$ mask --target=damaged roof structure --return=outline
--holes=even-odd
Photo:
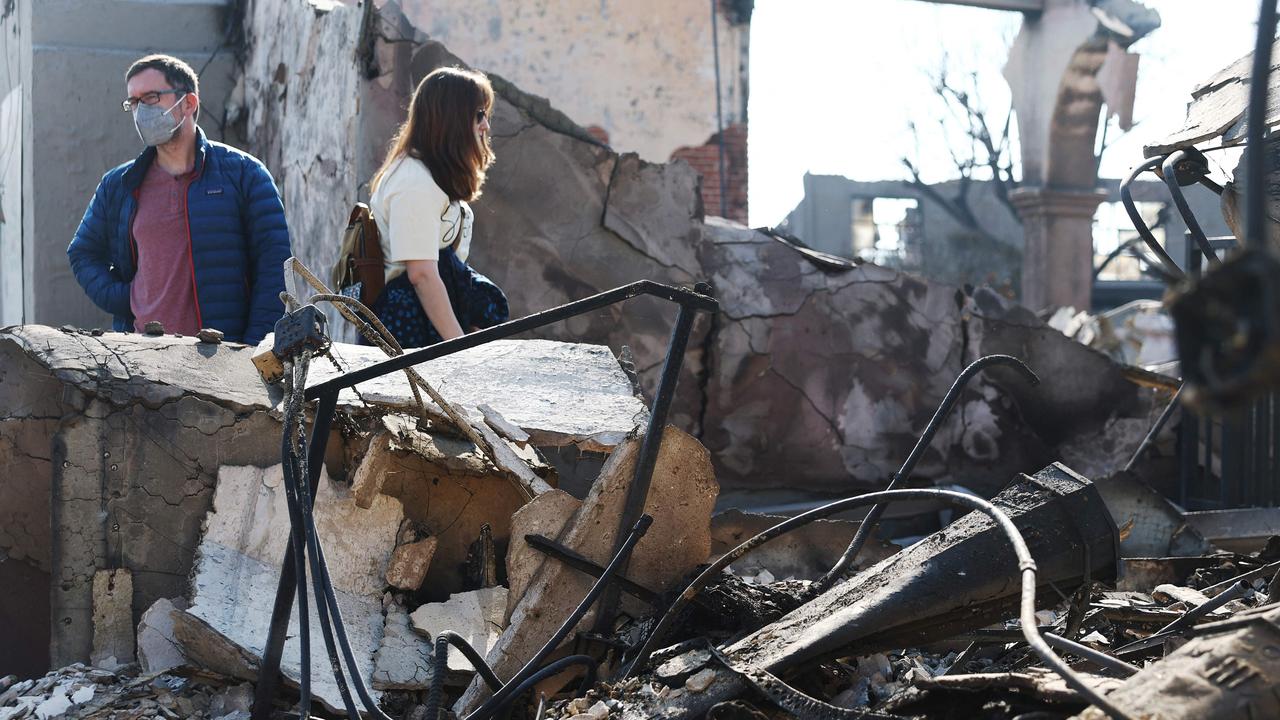
[[[507,289],[517,321],[387,359],[331,314],[334,336],[309,348],[223,343],[215,333],[188,338],[28,325],[0,329],[0,491],[0,578],[13,589],[0,629],[25,654],[49,648],[45,676],[0,678],[0,719],[190,717],[227,719],[314,716],[608,718],[1227,717],[1275,714],[1271,683],[1280,548],[1270,533],[1222,532],[1171,503],[1159,489],[1177,458],[1169,421],[1181,385],[1178,377],[1118,362],[987,289],[963,289],[815,251],[791,239],[706,214],[698,173],[682,160],[659,164],[615,150],[552,105],[495,75],[494,166],[478,203],[474,263]],[[292,0],[245,5],[245,54],[232,114],[280,180],[302,265],[329,267],[337,248],[333,238],[416,81],[438,66],[464,62],[395,2],[354,6]],[[265,378],[255,359],[281,359],[284,381]]]

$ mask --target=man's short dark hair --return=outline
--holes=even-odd
[[[152,69],[160,71],[164,76],[167,82],[173,89],[177,89],[192,93],[199,94],[199,83],[197,75],[190,65],[175,57],[162,54],[152,54],[139,59],[130,66],[125,76],[126,82],[145,70]]]

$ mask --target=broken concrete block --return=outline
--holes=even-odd
[[[434,536],[419,541],[400,545],[393,552],[388,566],[386,578],[388,585],[405,590],[417,590],[421,585],[433,558],[438,541]]]
[[[531,548],[525,540],[526,535],[539,535],[550,538],[558,538],[566,524],[581,505],[581,501],[561,490],[556,489],[538,496],[516,512],[511,518],[511,535],[506,558],[506,568],[509,593],[504,619],[508,619],[525,592],[531,578],[548,558],[543,554]]]
[[[650,530],[634,549],[626,574],[633,580],[654,591],[663,592],[705,561],[710,551],[710,516],[718,490],[708,451],[696,439],[675,428],[666,427],[643,512],[655,518]],[[595,582],[593,578],[560,563],[544,562],[511,614],[509,624],[488,658],[499,677],[512,675],[549,638]],[[593,488],[558,538],[565,546],[601,565],[607,564],[619,539],[618,523],[633,476],[642,440],[633,437],[611,454]],[[471,711],[487,693],[482,684],[474,681],[454,709]],[[594,611],[586,615],[581,626],[589,626],[594,617]]]
[[[509,538],[511,516],[527,502],[523,489],[495,469],[480,456],[469,442],[416,431],[411,420],[388,417],[383,423],[396,429],[387,477],[382,489],[384,494],[401,500],[407,517],[438,541],[419,594],[418,600],[441,601],[468,588],[463,572],[470,546],[479,535],[483,525],[490,525],[494,543],[502,546]]]
[[[179,597],[172,600],[163,598],[157,601],[145,611],[137,628],[137,657],[144,674],[163,672],[186,663],[185,655],[174,637],[174,613],[186,609],[188,605],[185,599]]]
[[[431,642],[413,631],[407,609],[396,601],[387,606],[382,642],[374,657],[375,668],[372,677],[372,686],[380,690],[424,690],[430,687],[433,669],[433,650]]]
[[[250,681],[256,677],[256,663],[266,639],[283,554],[290,528],[281,466],[266,469],[224,466],[219,473],[218,485],[197,560],[192,606],[176,616],[175,634],[194,663]],[[399,500],[379,494],[368,509],[357,507],[349,491],[334,484],[322,470],[314,510],[318,533],[324,548],[334,588],[357,662],[368,682],[373,670],[373,655],[381,641],[384,622],[381,598],[390,554],[404,516]],[[312,688],[317,698],[332,710],[342,707],[319,628],[314,602],[310,604]],[[297,682],[299,667],[298,620],[295,607],[280,667],[288,681]]]
[[[93,584],[93,649],[90,659],[93,665],[110,669],[134,662],[135,639],[132,619],[133,579],[130,571],[123,569],[111,570],[101,570],[94,573]]]
[[[392,435],[386,431],[378,431],[369,439],[368,446],[351,478],[351,491],[357,506],[366,509],[371,506],[375,497],[380,493],[385,481],[387,473],[393,469],[391,454]]]
[[[490,458],[503,472],[520,485],[524,493],[531,499],[551,489],[549,485],[533,471],[529,465],[504,438],[500,437],[488,424],[481,420],[469,419],[470,423],[492,450]]]
[[[211,718],[220,718],[237,713],[243,713],[248,714],[251,710],[254,697],[254,686],[249,683],[243,683],[236,685],[230,686],[219,692],[210,699],[209,714]]]
[[[490,654],[504,628],[503,617],[507,600],[507,588],[496,586],[450,596],[446,602],[423,604],[409,616],[414,630],[433,639],[438,632],[449,631],[462,637],[483,656]],[[470,664],[459,652],[450,652],[448,662],[449,672],[474,672]]]

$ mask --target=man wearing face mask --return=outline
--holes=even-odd
[[[268,170],[258,159],[226,145],[208,140],[196,123],[200,107],[198,80],[190,65],[167,55],[150,55],[135,62],[126,73],[127,99],[123,102],[146,149],[135,159],[105,173],[69,246],[68,255],[75,277],[95,304],[113,315],[115,331],[142,331],[147,322],[160,321],[166,332],[193,335],[202,328],[217,328],[229,340],[257,344],[284,312],[278,293],[284,290],[283,262],[291,255],[289,234],[279,193]]]

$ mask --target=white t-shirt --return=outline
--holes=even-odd
[[[441,249],[450,246],[460,234],[461,238],[456,251],[457,258],[465,262],[469,252],[473,214],[466,202],[450,202],[446,193],[434,180],[428,168],[420,160],[406,156],[398,160],[383,177],[369,204],[379,230],[385,262],[385,276],[388,281],[402,273],[408,260],[438,260]]]

